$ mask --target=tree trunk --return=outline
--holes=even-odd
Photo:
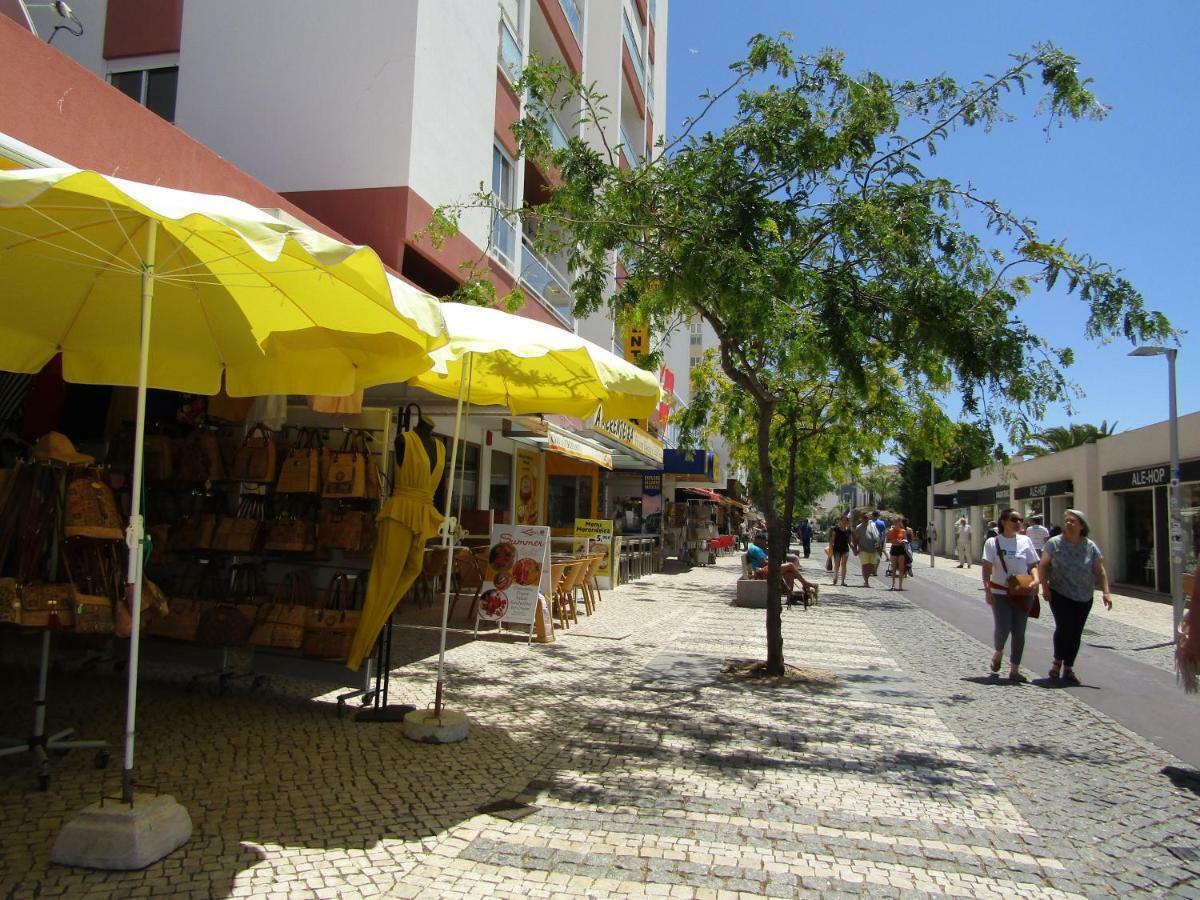
[[[767,606],[766,615],[767,651],[766,669],[768,675],[778,676],[784,674],[784,662],[781,615],[781,586],[780,569],[785,557],[788,540],[785,528],[781,526],[776,509],[775,485],[770,456],[771,426],[774,415],[774,405],[760,401],[758,408],[758,455],[761,472],[761,500],[769,537],[768,550]]]

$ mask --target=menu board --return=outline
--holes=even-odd
[[[486,570],[477,615],[479,620],[532,626],[535,621],[539,592],[550,595],[550,529],[546,526],[528,526],[501,524],[493,526],[486,562]]]
[[[576,518],[575,523],[575,538],[592,538],[592,551],[604,553],[604,558],[595,575],[604,588],[614,587],[613,546],[614,526],[612,520]]]

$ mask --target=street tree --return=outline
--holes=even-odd
[[[1020,301],[1040,282],[1082,299],[1088,338],[1157,342],[1173,337],[1165,316],[1147,309],[1134,287],[1113,268],[1040,233],[1035,223],[974,186],[931,172],[937,151],[963,129],[989,129],[1011,118],[1008,99],[1035,84],[1044,96],[1040,112],[1048,128],[1069,120],[1102,118],[1105,112],[1072,57],[1047,43],[1015,56],[998,72],[964,84],[946,75],[895,81],[874,72],[850,74],[838,52],[797,55],[788,36],[752,38],[746,58],[731,65],[729,84],[707,96],[708,110],[731,101],[735,109],[727,127],[704,130],[705,113],[686,122],[680,134],[658,148],[652,164],[631,168],[623,164],[602,95],[560,67],[532,64],[522,78],[528,114],[513,128],[525,155],[554,168],[554,185],[545,202],[519,214],[536,214],[543,250],[569,252],[577,314],[587,314],[609,303],[619,321],[636,321],[660,329],[696,314],[716,331],[722,372],[743,391],[754,425],[761,485],[759,499],[770,530],[766,673],[784,672],[778,575],[787,540],[776,503],[777,483],[772,457],[776,420],[796,372],[834,372],[839,391],[862,395],[883,372],[898,379],[904,390],[958,394],[966,417],[982,416],[1007,424],[1039,420],[1047,405],[1063,397],[1072,351],[1041,339],[1020,317]],[[581,112],[584,134],[555,149],[544,124],[543,108]],[[451,232],[463,206],[496,202],[489,196],[439,211],[434,231]],[[626,273],[613,291],[614,255]],[[889,428],[877,419],[864,427]]]
[[[1099,426],[1088,423],[1073,423],[1068,426],[1057,426],[1032,433],[1017,452],[1024,455],[1041,456],[1084,445],[1114,434],[1116,430],[1116,421],[1110,427],[1105,419]]]

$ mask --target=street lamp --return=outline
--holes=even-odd
[[[1163,355],[1167,357],[1169,377],[1169,432],[1170,454],[1170,498],[1169,505],[1170,535],[1171,592],[1173,604],[1173,639],[1177,644],[1184,603],[1182,584],[1182,573],[1184,561],[1183,533],[1181,512],[1182,504],[1180,479],[1176,387],[1176,363],[1177,349],[1158,346],[1140,346],[1129,352],[1129,356],[1142,357]]]

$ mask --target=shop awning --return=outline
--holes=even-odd
[[[684,490],[693,495],[729,506],[739,508],[745,508],[749,505],[706,488],[686,487],[682,490]]]

